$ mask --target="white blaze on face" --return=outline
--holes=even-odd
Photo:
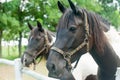
[[[33,37],[32,35],[29,39],[29,41],[31,41]]]

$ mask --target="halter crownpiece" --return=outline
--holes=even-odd
[[[85,19],[84,17],[85,23],[85,29],[86,33],[85,34],[85,38],[83,42],[76,48],[75,49],[75,50],[70,51],[72,52],[66,52],[58,48],[53,46],[51,49],[61,54],[62,56],[63,54],[63,58],[67,61],[69,69],[70,71],[72,69],[71,62],[70,60],[72,55],[76,53],[78,51],[85,46],[87,47],[86,50],[88,53],[89,49],[89,27],[87,17],[87,15],[84,11],[84,13]],[[76,65],[78,63],[77,61]],[[79,59],[78,60],[79,62]]]

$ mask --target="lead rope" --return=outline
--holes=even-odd
[[[77,66],[80,58],[78,58],[73,68],[72,67],[72,72]]]

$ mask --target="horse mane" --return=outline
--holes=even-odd
[[[72,9],[67,9],[66,11],[62,16],[59,21],[59,22],[58,26],[61,26],[63,28],[68,26],[69,21],[70,17],[74,15],[71,10]],[[56,28],[58,29],[59,27]],[[61,24],[62,23],[64,24]]]
[[[104,51],[105,42],[107,41],[107,40],[103,31],[103,29],[100,23],[100,21],[104,22],[105,24],[110,25],[106,20],[99,16],[99,15],[92,12],[88,12],[87,10],[83,9],[84,10],[81,10],[87,14],[88,22],[91,36],[92,34],[93,36],[93,40],[94,44],[93,44],[100,53],[103,53]]]
[[[94,13],[100,20],[101,21],[108,26],[112,25],[111,24],[108,20],[99,15],[95,13]]]
[[[56,37],[56,32],[52,32],[49,30],[44,29],[48,32],[48,33],[54,37]]]

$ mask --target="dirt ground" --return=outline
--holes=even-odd
[[[3,64],[0,64],[0,80],[15,80],[15,75],[14,66],[7,65]],[[45,66],[46,62],[47,61],[43,60],[36,66],[36,70],[33,70],[33,66],[30,67],[30,69],[41,74],[46,75],[48,74],[48,72]],[[23,80],[37,80],[33,78],[32,77],[25,74],[22,75],[23,77],[22,76]]]

